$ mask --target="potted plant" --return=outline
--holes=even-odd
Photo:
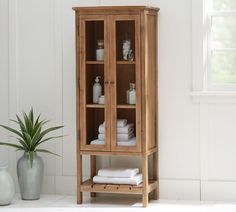
[[[42,120],[39,114],[36,119],[32,107],[30,111],[27,115],[24,111],[22,120],[16,113],[16,120],[11,120],[18,125],[19,129],[15,129],[4,125],[0,125],[3,128],[7,130],[15,136],[18,143],[15,144],[7,142],[0,142],[0,145],[8,146],[16,149],[16,151],[23,151],[24,153],[17,163],[17,172],[21,195],[22,199],[27,200],[32,200],[39,199],[41,191],[44,170],[44,166],[42,158],[37,154],[38,152],[43,153],[47,153],[60,156],[48,150],[40,148],[41,144],[50,140],[63,137],[62,135],[58,136],[53,136],[47,137],[48,133],[59,129],[64,126],[58,126],[47,128],[45,128],[45,124],[49,122],[48,120]]]

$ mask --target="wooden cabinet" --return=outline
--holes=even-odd
[[[158,8],[150,8],[142,6],[125,7],[79,7],[73,8],[76,13],[76,48],[77,70],[77,159],[78,165],[78,203],[82,203],[82,192],[91,192],[92,196],[97,192],[143,194],[143,205],[146,206],[148,201],[148,193],[153,191],[155,200],[158,198],[157,159],[157,67],[157,16]],[[142,157],[142,167],[143,181],[142,185],[136,186],[116,186],[114,190],[111,184],[110,187],[92,183],[92,178],[96,173],[96,156],[101,156],[103,155],[118,155],[131,156],[133,155]],[[133,141],[129,145],[125,145],[117,139],[119,131],[117,124],[117,119],[125,119],[132,125]],[[91,155],[91,179],[82,183],[82,155],[86,154]],[[104,104],[93,103],[93,87],[96,76],[100,76],[100,81],[102,88],[102,93],[105,97]],[[135,83],[136,99],[136,104],[128,104],[127,99],[127,93],[130,83]],[[99,40],[104,42],[104,53],[102,61],[96,57],[96,52]],[[148,177],[148,158],[153,157],[153,175]],[[99,126],[103,124],[103,140],[96,143],[99,132]],[[127,49],[124,43],[127,39],[130,45],[128,59],[125,54]]]

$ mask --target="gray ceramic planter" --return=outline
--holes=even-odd
[[[20,189],[21,197],[24,200],[35,200],[40,199],[41,190],[43,178],[44,170],[44,164],[42,158],[40,157],[35,153],[34,154],[34,158],[32,168],[30,167],[28,157],[29,159],[29,154],[25,152],[23,156],[18,160],[17,167],[17,172]]]

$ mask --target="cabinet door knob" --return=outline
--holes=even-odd
[[[115,84],[115,82],[113,81],[111,81],[110,84]]]
[[[108,81],[103,82],[106,84],[108,84]]]

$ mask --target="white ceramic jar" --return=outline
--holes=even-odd
[[[127,92],[127,104],[131,104],[132,105],[136,104],[136,96],[135,83],[130,83],[130,88]]]
[[[102,40],[98,40],[97,43],[96,56],[96,60],[99,61],[103,61],[104,59],[104,41]]]
[[[105,99],[104,95],[102,95],[99,97],[98,104],[104,104],[105,103]]]
[[[6,167],[4,166],[0,166],[0,206],[7,205],[9,205],[12,201],[15,195],[15,189],[14,182],[11,176],[8,172]]]

